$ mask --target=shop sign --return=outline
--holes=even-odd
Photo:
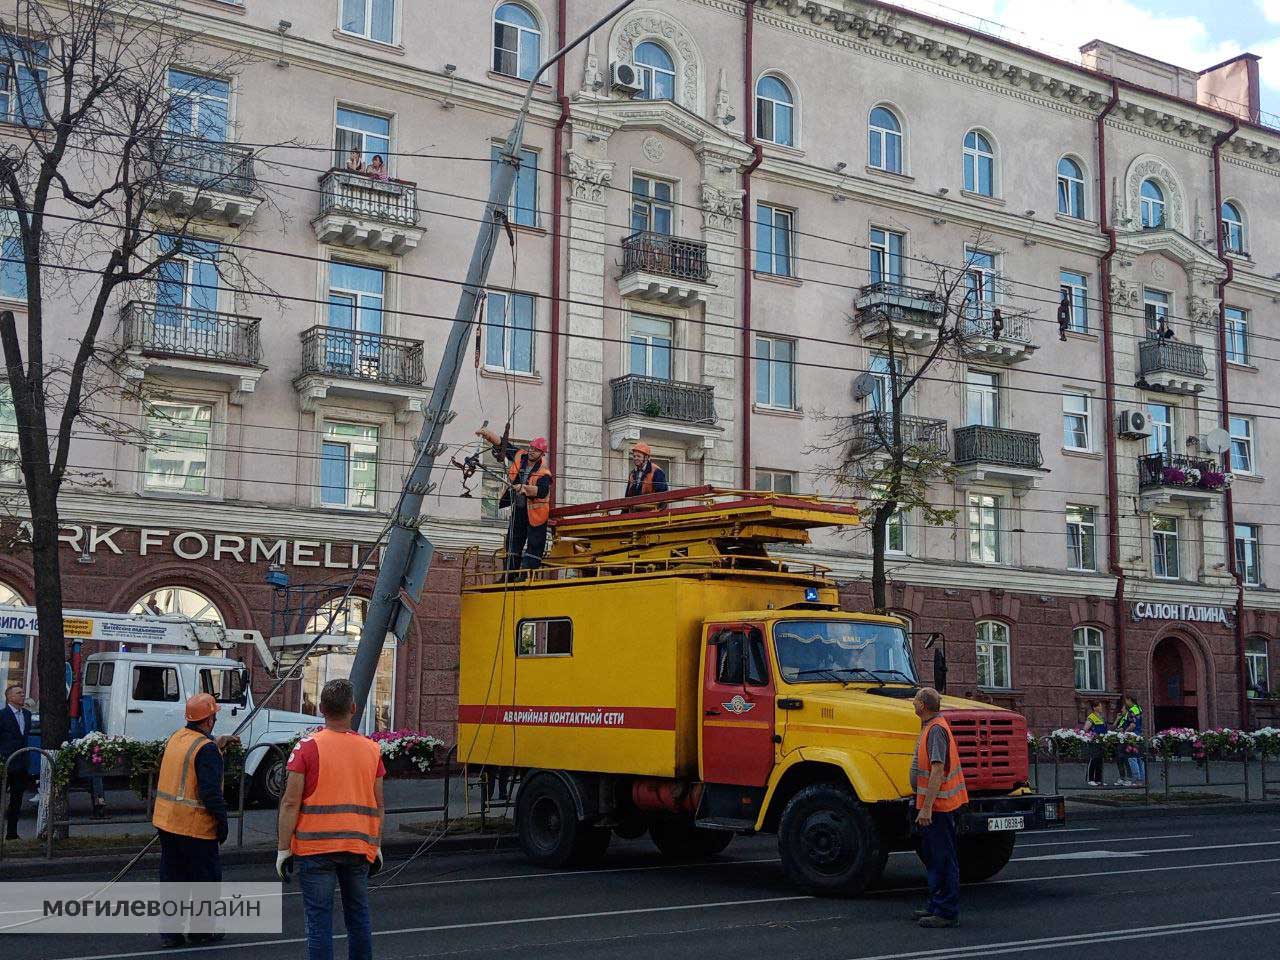
[[[1220,606],[1208,606],[1180,603],[1163,603],[1141,601],[1133,603],[1132,614],[1134,621],[1149,620],[1176,621],[1180,622],[1230,624],[1228,609]]]

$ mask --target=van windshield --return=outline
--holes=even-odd
[[[788,682],[877,682],[918,684],[907,634],[901,627],[888,624],[840,620],[794,620],[777,622],[773,628],[775,648],[782,678]]]

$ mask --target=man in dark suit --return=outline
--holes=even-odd
[[[0,709],[0,758],[7,760],[12,753],[27,746],[27,736],[32,726],[32,713],[23,707],[26,692],[20,684],[12,684],[5,689],[5,706]],[[26,791],[32,787],[32,779],[27,772],[29,755],[25,754],[18,758],[8,772],[7,783],[8,795],[6,809],[6,840],[18,840],[17,827],[22,800]]]

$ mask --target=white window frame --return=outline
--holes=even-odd
[[[968,562],[989,565],[998,565],[1004,563],[1003,526],[1001,515],[1004,498],[990,493],[972,492],[967,496]],[[991,534],[993,548],[990,558],[984,555],[984,542],[987,534]]]
[[[780,146],[795,148],[797,144],[797,116],[795,91],[788,80],[776,73],[764,73],[757,78],[755,93],[756,97],[757,123],[756,135],[760,140]],[[790,115],[789,120],[790,138],[785,140],[764,133],[763,112],[764,108],[768,108],[769,126],[776,133],[778,126],[778,110],[789,111]],[[789,103],[761,93],[761,85],[768,79],[775,80],[783,86],[791,98]]]
[[[1077,572],[1097,572],[1097,514],[1094,506],[1086,505],[1067,504],[1065,513],[1068,553],[1068,569]],[[1088,547],[1086,556],[1086,542]]]
[[[795,243],[794,222],[795,212],[791,209],[764,202],[758,200],[756,215],[756,248],[753,259],[754,272],[777,276],[791,278],[795,276]],[[767,264],[761,264],[761,257],[765,255],[759,241],[762,229],[768,229],[770,233],[770,247]],[[787,251],[785,255],[778,253],[776,240],[779,232],[785,235],[787,242]],[[763,218],[767,213],[767,224]]]
[[[0,483],[18,483],[23,481],[20,465],[21,460],[16,415],[8,382],[0,379]]]
[[[794,471],[787,471],[764,468],[755,468],[755,490],[785,494],[794,494],[798,492],[798,474]],[[788,489],[779,489],[779,481],[786,481],[782,485]]]
[[[965,373],[965,396],[964,421],[966,426],[983,426],[997,428],[1001,425],[1002,413],[1002,378],[999,373],[985,370],[967,369]],[[979,417],[975,420],[971,415],[976,401]]]
[[[1060,269],[1060,295],[1066,292],[1069,306],[1069,318],[1067,330],[1071,332],[1087,334],[1089,330],[1088,301],[1089,297],[1088,275],[1072,270]]]
[[[797,410],[796,355],[797,344],[794,338],[757,334],[754,354],[756,383],[755,402],[757,406],[781,410]],[[780,402],[775,391],[775,373],[776,365],[785,365],[790,368],[790,395]],[[775,353],[777,344],[789,345],[791,360],[776,359]],[[759,400],[759,388],[763,382],[762,373],[768,377],[768,401]],[[761,346],[767,347],[767,356],[760,356]]]
[[[1237,572],[1246,586],[1262,586],[1262,559],[1260,537],[1260,525],[1252,523],[1235,523],[1233,535]],[[1252,553],[1253,576],[1249,575],[1248,571],[1250,567],[1249,553]]]
[[[1232,472],[1244,475],[1257,475],[1256,422],[1253,417],[1232,415],[1229,418],[1230,450],[1230,463]],[[1242,467],[1237,465],[1237,442],[1245,452],[1246,466]]]
[[[1087,201],[1085,171],[1084,164],[1073,156],[1065,155],[1059,158],[1057,173],[1058,213],[1073,219],[1085,219],[1087,212]],[[1061,172],[1062,161],[1071,162],[1080,172],[1079,177],[1069,176]]]
[[[338,7],[338,30],[342,35],[359,38],[369,42],[389,46],[397,45],[400,32],[401,0],[392,0],[391,37],[387,39],[378,38],[373,36],[373,0],[363,0],[365,11],[364,15],[365,25],[364,33],[346,29],[344,25],[346,7],[348,2],[361,2],[361,0],[340,0]]]
[[[962,172],[965,192],[979,196],[994,198],[1000,195],[997,161],[997,149],[993,137],[985,131],[975,128],[966,132],[963,143],[963,153],[965,160],[972,162],[973,180],[971,185],[967,178],[969,163],[962,163]],[[984,160],[990,163],[990,192],[981,190],[981,166]],[[970,134],[987,142],[988,150],[983,150],[976,138],[974,148],[967,145]]]
[[[897,110],[885,104],[877,104],[869,111],[868,118],[868,167],[891,173],[903,174],[906,166],[904,124],[902,117]],[[872,118],[876,110],[882,110],[890,114],[898,125],[897,130],[878,125]],[[896,167],[888,163],[889,151],[886,146],[891,139],[897,139],[897,149],[898,163]],[[879,162],[875,162],[872,151],[878,137],[879,143]]]
[[[907,514],[900,506],[886,521],[885,532],[885,551],[886,555],[904,556],[909,553]],[[895,531],[901,546],[894,546],[893,541]]]
[[[881,283],[889,287],[901,286],[906,282],[905,264],[907,256],[906,249],[906,233],[872,225],[869,234],[869,263],[868,280],[872,283]],[[896,257],[897,271],[892,270],[895,259],[893,248],[895,238],[898,246]],[[878,271],[880,279],[875,279]]]
[[[633,170],[631,185],[630,214],[629,229],[633,232],[643,232],[663,236],[675,236],[678,228],[677,210],[679,206],[677,198],[678,182],[667,178],[654,176]],[[670,226],[668,231],[660,231],[655,227],[658,212],[666,212]],[[670,187],[670,200],[657,199],[655,187],[659,185]],[[637,230],[635,220],[637,213],[642,211],[646,226]],[[643,195],[637,193],[636,187],[639,182],[644,182],[647,192]]]
[[[677,85],[679,64],[669,48],[656,40],[647,39],[636,44],[635,49],[638,53],[640,47],[647,43],[651,43],[665,53],[672,64],[672,70],[632,60],[642,89],[641,98],[650,101],[676,101],[679,94]],[[658,92],[658,76],[669,78],[672,97],[662,97],[650,95]]]
[[[1162,328],[1171,329],[1172,325],[1170,319],[1174,307],[1173,298],[1169,292],[1149,287],[1143,287],[1143,306],[1144,331],[1146,338],[1151,339],[1159,337]],[[1147,308],[1154,308],[1150,313]]]
[[[1245,663],[1247,684],[1257,689],[1259,678],[1263,681],[1266,691],[1271,692],[1268,639],[1261,637],[1251,637],[1246,640],[1245,647]],[[1251,648],[1256,645],[1261,645],[1261,652]]]
[[[870,356],[866,371],[876,380],[875,387],[869,397],[871,410],[881,413],[892,413],[896,400],[894,394],[892,369],[890,365],[891,359],[888,354],[875,353]],[[894,357],[892,361],[897,366],[899,383],[904,375],[903,363],[900,358]]]
[[[331,416],[327,415],[322,418],[319,431],[318,479],[316,497],[319,506],[324,508],[369,511],[377,510],[379,496],[379,479],[382,473],[381,460],[381,446],[387,434],[382,424],[347,418],[336,414]],[[345,489],[344,501],[340,503],[325,500],[323,473],[325,460],[323,447],[327,443],[347,446]],[[354,495],[356,488],[354,473],[357,452],[372,453],[374,464],[374,483],[367,503],[360,502]],[[352,436],[330,435],[330,426],[345,426],[374,431],[374,438]]]
[[[977,684],[979,688],[993,690],[1004,690],[1013,689],[1011,641],[1009,626],[1001,621],[986,620],[976,623],[975,634]],[[1000,682],[998,660],[1003,660],[1004,683]]]
[[[218,477],[215,453],[219,422],[219,404],[209,398],[195,397],[167,397],[163,400],[146,399],[142,406],[142,422],[143,432],[147,439],[145,448],[140,451],[140,475],[139,486],[143,494],[202,500],[217,499],[220,495],[221,485]],[[153,433],[152,419],[162,417],[161,411],[167,408],[176,410],[208,408],[209,416],[204,452],[205,471],[203,490],[188,490],[161,483],[153,483],[149,459]]]
[[[340,133],[359,138],[361,159],[368,164],[379,151],[369,148],[369,138],[379,135],[356,127],[346,126],[340,122],[340,111],[344,111],[373,119],[385,121],[387,125],[386,146],[382,151],[387,176],[391,176],[395,160],[393,149],[395,142],[395,119],[392,115],[344,102],[336,102],[334,109],[334,167],[339,170],[344,170],[347,162],[350,148],[339,145]]]
[[[1246,255],[1245,219],[1242,207],[1238,202],[1229,198],[1224,200],[1220,212],[1220,228],[1222,232],[1223,248],[1226,252],[1242,256]],[[1237,220],[1229,220],[1225,214],[1225,210],[1228,206],[1235,211]]]
[[[1001,266],[1000,255],[992,251],[965,247],[965,312],[968,325],[977,325],[977,332],[982,332],[985,328],[984,322],[990,318],[1001,301]],[[976,332],[971,326],[969,333]]]
[[[1227,306],[1225,312],[1227,362],[1247,366],[1250,362],[1249,327],[1249,311],[1236,307]]]
[[[528,36],[533,35],[533,42],[537,44],[535,60],[539,66],[542,62],[541,45],[543,34],[540,28],[532,28],[498,19],[499,11],[509,3],[524,10],[536,24],[541,23],[537,13],[527,5],[513,0],[504,0],[495,6],[492,21],[493,31],[492,35],[491,64],[494,73],[528,82],[533,75],[524,76],[521,71],[521,65],[524,61],[525,45]],[[505,48],[499,48],[497,42],[497,27],[500,22],[504,28],[516,31],[516,51],[510,51]],[[505,53],[515,53],[516,70],[513,74],[500,69],[497,62],[499,50]]]
[[[205,104],[219,102],[224,104],[223,113],[226,125],[223,141],[212,142],[229,142],[234,121],[232,113],[234,86],[231,80],[225,77],[206,74],[200,71],[177,64],[170,64],[165,74],[166,96],[171,100],[178,97],[189,102],[193,105],[191,116],[191,131],[185,136],[195,139],[202,139],[197,132],[199,128],[200,114]],[[171,85],[172,75],[175,71],[213,83],[226,83],[227,93],[225,98],[202,91],[193,92],[183,91]],[[173,116],[172,107],[169,116]]]
[[[1172,456],[1176,448],[1176,406],[1166,403],[1149,402],[1145,404],[1151,431],[1147,446],[1149,454],[1159,453]],[[1156,411],[1167,412],[1167,419],[1157,419]],[[1167,442],[1161,442],[1162,436],[1167,438]]]
[[[527,376],[536,376],[537,298],[530,294],[515,292],[490,290],[486,293],[484,350],[483,355],[485,369],[494,372]],[[514,306],[517,300],[528,300],[529,306],[530,328],[529,368],[524,369],[514,366],[512,358],[514,333],[518,330],[514,323]],[[495,365],[489,362],[489,344],[495,330],[501,330],[502,342],[502,365]],[[499,328],[488,322],[488,308],[496,299],[503,302],[503,325]]]
[[[1099,628],[1091,626],[1079,626],[1072,631],[1075,689],[1080,692],[1097,693],[1105,690],[1105,636]],[[1080,683],[1082,676],[1084,682]]]
[[[1157,179],[1149,177],[1143,180],[1139,188],[1140,225],[1142,229],[1157,229],[1167,226],[1167,192]],[[1152,183],[1159,195],[1159,199],[1146,197],[1141,190],[1148,183]]]
[[[628,314],[627,323],[627,339],[624,345],[624,367],[628,375],[639,376],[655,379],[673,381],[678,379],[676,367],[676,321],[671,317],[639,311],[633,311]],[[655,350],[653,334],[633,332],[632,323],[636,318],[667,324],[670,330],[669,344],[666,348],[669,356],[669,374],[666,378],[655,374],[653,361]],[[637,371],[631,368],[632,350],[638,340],[643,341],[645,357],[645,371]]]
[[[1152,574],[1155,579],[1166,580],[1181,580],[1181,523],[1179,517],[1164,515],[1152,515],[1151,520]],[[1169,558],[1173,559],[1174,570],[1169,569]],[[1166,529],[1157,529],[1158,525]],[[1170,524],[1173,529],[1167,529]]]
[[[1093,396],[1084,390],[1066,389],[1062,395],[1063,427],[1063,449],[1077,452],[1094,452],[1094,442],[1091,404]],[[1084,445],[1080,446],[1072,442],[1077,431],[1074,425],[1069,425],[1069,418],[1079,421],[1084,433]],[[1081,402],[1083,409],[1070,409],[1069,404],[1072,400]]]

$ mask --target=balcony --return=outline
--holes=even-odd
[[[651,232],[638,232],[623,239],[623,268],[618,280],[619,293],[623,296],[687,307],[698,302],[704,303],[715,287],[711,282],[706,243]]]
[[[958,474],[958,483],[963,486],[988,481],[1007,483],[1022,491],[1038,486],[1040,478],[1049,471],[1043,469],[1039,433],[978,425],[971,425],[955,429],[955,452],[954,461]]]
[[[1207,384],[1208,372],[1201,346],[1193,343],[1162,339],[1146,339],[1139,344],[1139,385],[1172,393],[1193,395],[1202,392]]]
[[[258,380],[266,368],[262,363],[258,319],[170,304],[160,305],[132,300],[123,308],[121,327],[122,350],[120,358],[124,376],[135,381],[143,378],[148,370],[169,374],[190,374],[232,383],[232,403],[241,403],[246,395],[254,392]]]
[[[965,317],[962,321],[962,332],[961,349],[966,356],[981,359],[991,363],[1012,364],[1026,359],[1038,348],[1032,341],[1030,318],[1024,316],[1014,317],[1001,317],[1001,329],[997,332],[995,318],[984,310],[981,315]]]
[[[367,175],[341,170],[331,170],[320,178],[320,213],[313,222],[317,238],[322,243],[401,254],[417,247],[425,231],[417,226],[419,218],[415,183],[399,180],[379,180]]]
[[[691,447],[691,459],[699,459],[721,434],[721,430],[716,424],[713,387],[637,375],[627,375],[611,380],[611,413],[607,422],[612,449],[620,449],[628,443],[645,437],[678,442]]]
[[[1216,460],[1161,452],[1138,457],[1138,485],[1140,496],[1140,508],[1145,511],[1170,503],[1177,503],[1190,507],[1197,515],[1222,498],[1227,480],[1221,464]]]
[[[890,281],[883,281],[863,286],[855,300],[855,316],[863,336],[867,340],[883,340],[892,334],[895,339],[908,345],[927,346],[937,340],[939,323],[944,311],[944,305],[934,291],[913,287]]]
[[[258,196],[253,155],[249,149],[228,143],[190,138],[166,138],[154,144],[150,150],[156,176],[160,179],[149,205],[179,218],[195,218],[220,222],[239,227],[252,220],[261,202]]]
[[[425,385],[423,345],[420,341],[374,333],[317,325],[302,333],[302,372],[295,381],[304,411],[311,411],[317,402],[329,396],[351,397],[389,402],[395,409],[397,422],[405,422],[411,414],[422,412],[431,391]]]
[[[949,452],[946,420],[904,415],[899,416],[900,441],[909,461],[944,458]],[[853,456],[886,455],[893,449],[893,418],[891,413],[882,411],[869,411],[852,417],[850,423],[849,455]]]

